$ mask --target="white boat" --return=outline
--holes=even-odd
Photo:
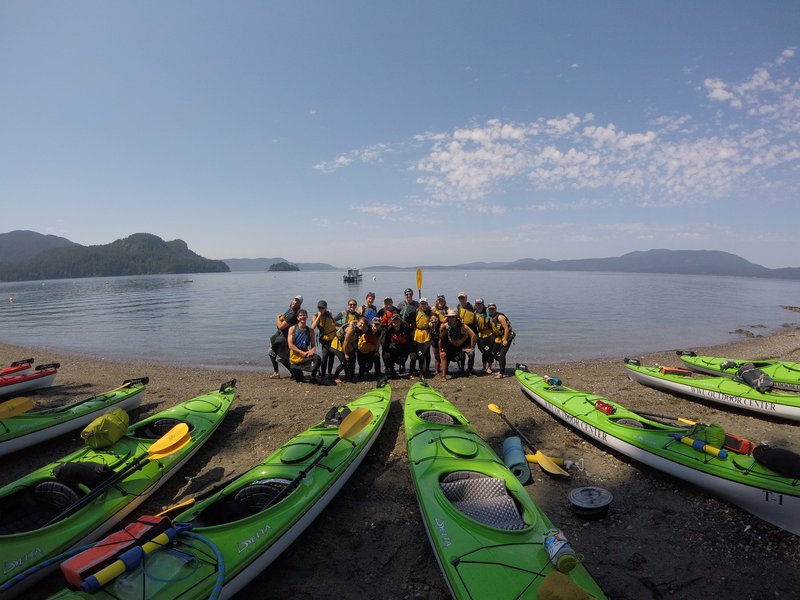
[[[351,268],[353,267],[347,269],[347,273],[343,275],[343,283],[356,283],[361,282],[363,276],[358,268]]]

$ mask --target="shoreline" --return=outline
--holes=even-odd
[[[553,480],[533,466],[534,481],[525,488],[566,536],[609,598],[639,600],[646,598],[717,597],[735,593],[738,598],[791,598],[800,584],[798,537],[769,525],[689,484],[610,452],[552,418],[525,398],[513,375],[500,380],[484,376],[428,381],[458,407],[497,452],[509,433],[504,423],[485,408],[489,402],[500,403],[508,417],[548,455],[583,461],[583,470],[574,470],[570,481]],[[407,463],[401,402],[413,380],[391,380],[394,401],[385,427],[372,450],[342,491],[291,547],[239,594],[239,598],[372,598],[441,600],[449,597],[421,521]],[[40,363],[56,361],[62,364],[54,387],[28,395],[43,402],[103,392],[134,376],[151,378],[141,407],[131,415],[133,421],[215,388],[232,377],[238,379],[236,404],[218,431],[187,465],[130,517],[156,512],[171,500],[250,467],[294,435],[320,420],[330,407],[348,402],[372,387],[370,382],[325,387],[293,383],[283,371],[281,380],[267,380],[267,366],[263,370],[213,369],[121,360],[0,343],[0,364],[33,356]],[[561,363],[528,363],[532,371],[559,377],[570,387],[596,393],[633,408],[721,423],[732,432],[800,451],[800,425],[664,394],[626,380],[621,356]],[[766,336],[735,340],[720,346],[681,348],[731,358],[778,358],[800,362],[800,328],[789,328]],[[5,457],[0,484],[4,484],[75,449],[82,442],[77,432]],[[586,522],[573,515],[566,497],[571,488],[593,484],[610,490],[615,498],[607,518]],[[673,350],[637,356],[646,364],[679,364]],[[32,598],[56,592],[63,585],[57,573],[32,589]],[[781,573],[765,585],[764,572]],[[510,353],[509,367],[519,360]]]

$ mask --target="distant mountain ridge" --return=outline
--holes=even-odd
[[[9,244],[18,243],[23,250],[9,255],[23,257],[9,260],[5,251],[0,256],[0,281],[15,281],[132,275],[183,273],[229,272],[228,266],[223,262],[204,258],[191,251],[183,240],[166,241],[152,234],[138,233],[105,245],[83,246],[58,237],[56,241],[43,239],[49,237],[35,232],[12,232],[8,234],[0,234],[0,249]],[[46,248],[37,252],[36,248]]]
[[[52,235],[48,235],[26,230],[16,230],[0,235],[0,262],[22,260],[31,258],[43,251],[53,248],[60,248],[80,245],[65,238]]]
[[[422,266],[423,269],[459,269],[470,270],[493,269],[555,271],[616,272],[738,276],[743,277],[774,278],[795,280],[800,279],[800,267],[770,269],[750,262],[736,255],[724,251],[654,249],[646,251],[635,251],[622,256],[592,259],[573,259],[567,260],[533,259],[529,258],[506,262],[474,262],[450,266],[434,265]],[[394,269],[394,267],[379,266],[381,267],[365,267],[362,271],[370,271]]]

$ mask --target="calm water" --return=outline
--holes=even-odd
[[[265,352],[268,337],[274,332],[274,315],[285,310],[292,295],[303,294],[308,312],[315,312],[317,299],[325,298],[334,314],[343,308],[351,295],[362,302],[367,291],[375,291],[379,300],[390,294],[398,303],[405,287],[416,288],[415,272],[366,273],[362,285],[345,285],[339,271],[279,273],[258,272],[59,280],[39,282],[0,283],[0,341],[117,359],[131,358],[214,368],[266,369],[268,362]],[[739,338],[729,333],[736,329],[764,325],[754,333],[778,330],[783,323],[795,323],[796,316],[779,305],[800,305],[800,282],[746,278],[604,273],[446,270],[424,272],[422,293],[429,298],[444,292],[451,307],[457,304],[456,292],[466,290],[471,300],[480,295],[508,315],[518,334],[508,361],[555,362],[626,355],[727,342]]]

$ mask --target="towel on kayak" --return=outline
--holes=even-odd
[[[748,385],[754,389],[763,393],[768,391],[774,387],[774,380],[761,370],[756,368],[752,363],[745,363],[737,370],[736,379]]]
[[[440,485],[447,499],[461,512],[473,519],[495,528],[509,530],[523,529],[527,526],[519,513],[515,503],[508,493],[503,479],[489,477],[480,473],[465,471],[451,473],[443,479]]]

